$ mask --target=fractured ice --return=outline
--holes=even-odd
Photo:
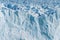
[[[60,40],[60,0],[0,0],[0,40]]]

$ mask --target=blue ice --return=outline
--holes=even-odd
[[[59,4],[60,1],[58,0],[50,0],[52,1],[48,0],[0,0],[0,40],[60,40],[60,32],[59,34],[60,30],[60,17],[59,19],[60,15],[60,2]]]

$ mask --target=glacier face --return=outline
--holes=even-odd
[[[58,0],[17,0],[19,1],[15,0],[1,0],[0,3],[0,40],[60,40],[60,32],[59,34],[60,30],[60,1]]]

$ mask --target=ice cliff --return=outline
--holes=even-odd
[[[0,40],[60,40],[60,0],[0,0]]]

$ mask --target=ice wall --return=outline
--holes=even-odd
[[[60,30],[60,0],[0,0],[0,40],[60,40],[60,32],[59,34]]]

